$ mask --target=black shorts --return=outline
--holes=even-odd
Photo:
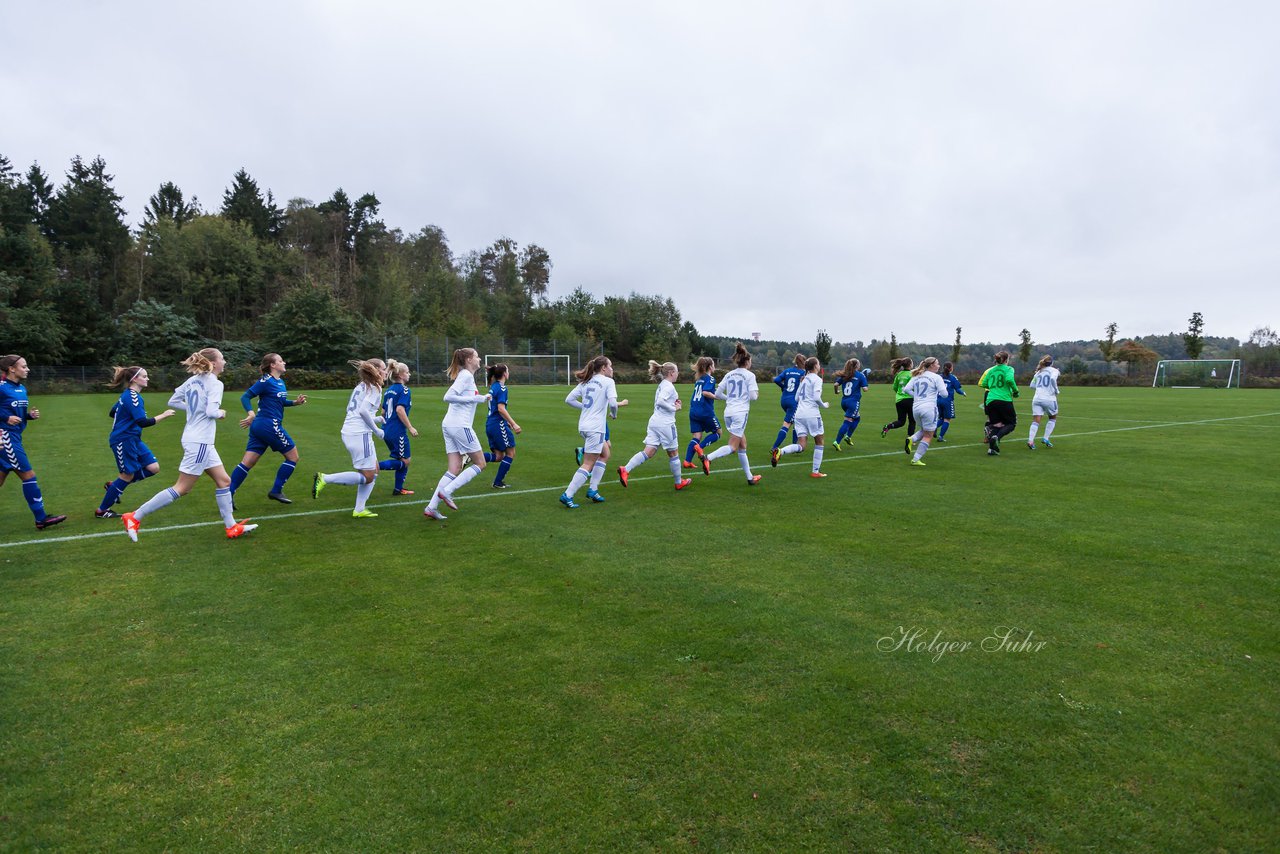
[[[1016,425],[1017,421],[1016,409],[1011,401],[993,400],[987,403],[985,407],[988,423],[1001,423],[1008,426]]]

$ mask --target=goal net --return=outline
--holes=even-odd
[[[502,363],[507,365],[512,382],[525,385],[550,384],[573,385],[573,377],[570,366],[570,355],[507,354],[489,354],[484,357],[486,373],[490,365]]]
[[[1157,363],[1152,387],[1193,388],[1211,387],[1222,388],[1239,388],[1241,379],[1241,360],[1162,360]]]

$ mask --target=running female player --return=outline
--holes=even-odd
[[[833,445],[836,450],[842,450],[842,442],[847,443],[845,447],[851,447],[852,437],[860,422],[860,403],[863,391],[868,385],[868,380],[860,369],[860,360],[853,358],[847,361],[835,379],[835,392],[841,396],[841,405],[845,416]]]
[[[307,403],[306,395],[300,394],[291,400],[282,377],[286,370],[286,362],[277,353],[267,353],[260,363],[261,377],[239,398],[247,416],[239,422],[241,427],[249,430],[249,436],[245,452],[240,462],[231,473],[231,489],[233,496],[263,454],[269,449],[281,454],[285,458],[277,471],[275,480],[267,497],[283,504],[292,504],[291,500],[284,495],[284,486],[295,470],[299,457],[296,444],[283,427],[284,408]],[[256,413],[252,408],[253,397],[258,397],[258,409]]]
[[[758,383],[751,369],[752,357],[739,341],[731,358],[736,367],[724,376],[716,393],[716,398],[726,401],[724,412],[725,425],[730,435],[728,444],[720,447],[705,457],[709,462],[735,452],[749,485],[756,485],[762,477],[752,473],[747,456],[747,442],[745,434],[751,402],[757,400],[759,395]]]
[[[516,435],[522,432],[522,428],[512,418],[507,407],[509,397],[506,383],[509,379],[509,367],[501,362],[488,367],[487,375],[490,396],[486,424],[486,434],[491,452],[485,459],[499,463],[498,471],[492,484],[492,488],[503,489],[508,487],[505,478],[514,462],[516,451]]]
[[[393,359],[388,362],[388,378],[394,381],[382,395],[381,410],[383,417],[383,440],[390,452],[390,458],[379,462],[379,471],[395,471],[393,494],[399,496],[415,494],[413,490],[405,489],[404,485],[411,461],[411,449],[409,437],[418,437],[418,432],[409,419],[409,413],[412,408],[412,393],[407,384],[411,374],[407,365]]]
[[[152,419],[147,416],[141,392],[150,383],[146,369],[139,366],[114,367],[113,378],[108,385],[113,388],[125,387],[111,411],[113,425],[109,438],[109,445],[118,470],[118,477],[108,484],[102,503],[95,511],[96,518],[114,518],[120,516],[112,508],[129,485],[136,479],[142,479],[158,473],[160,466],[155,456],[141,439],[141,430],[175,415],[175,410],[167,409]]]
[[[691,436],[682,466],[688,469],[696,468],[692,461],[695,454],[700,458],[704,474],[709,474],[710,469],[705,457],[704,450],[720,438],[720,423],[716,416],[714,407],[716,384],[713,374],[715,363],[711,357],[703,356],[698,359],[694,366],[695,380],[689,411],[690,430]]]
[[[797,442],[771,450],[771,465],[777,467],[779,456],[800,453],[806,449],[808,436],[814,437],[814,447],[811,477],[816,478],[827,477],[820,469],[824,453],[823,440],[824,428],[820,408],[829,408],[829,404],[822,399],[823,383],[819,372],[820,365],[817,357],[809,357],[805,363],[806,374],[796,389],[796,406],[793,418],[797,435]]]
[[[937,374],[939,363],[935,357],[926,357],[912,373],[912,377],[903,389],[912,398],[914,419],[919,425],[919,430],[909,437],[909,446],[914,455],[910,463],[916,466],[924,466],[923,457],[927,452],[936,431],[939,418],[939,397],[947,392],[947,383]]]
[[[379,469],[373,437],[384,438],[384,433],[374,416],[379,410],[382,387],[386,379],[386,366],[382,359],[352,360],[348,363],[356,369],[360,380],[350,395],[341,429],[342,440],[351,457],[353,470],[329,474],[317,472],[313,480],[312,496],[316,499],[328,484],[356,486],[356,496],[352,517],[357,518],[373,518],[379,514],[367,509],[367,501],[373,490]]]
[[[183,457],[175,484],[154,496],[132,513],[125,513],[122,518],[127,535],[136,543],[142,519],[188,494],[201,476],[207,474],[215,484],[215,501],[223,520],[227,538],[237,538],[258,526],[235,520],[229,477],[216,450],[215,437],[217,422],[227,416],[221,405],[224,388],[218,377],[226,367],[223,354],[215,348],[207,348],[194,353],[181,363],[192,376],[176,388],[167,405],[186,412],[187,421],[182,435]]]
[[[18,355],[6,355],[0,358],[0,372],[3,376],[0,386],[0,484],[4,483],[10,471],[16,471],[22,483],[22,492],[34,517],[36,530],[43,530],[65,521],[66,515],[51,515],[46,513],[36,476],[23,448],[22,435],[27,422],[40,419],[40,410],[30,408],[26,389],[23,383],[29,374],[29,367],[26,359]]]
[[[679,370],[676,364],[669,362],[662,364],[650,359],[649,364],[649,378],[659,382],[655,394],[654,411],[649,420],[643,449],[635,454],[627,464],[618,468],[618,476],[623,487],[627,486],[630,473],[656,454],[657,449],[661,447],[667,452],[675,489],[682,490],[691,484],[691,480],[683,478],[678,453],[676,414],[683,406],[674,385]]]
[[[468,347],[455,350],[447,375],[454,381],[442,399],[450,405],[441,424],[449,466],[438,483],[424,512],[426,517],[438,520],[446,519],[437,508],[442,501],[451,509],[458,509],[451,496],[483,471],[486,464],[480,442],[473,428],[476,405],[491,400],[489,394],[480,395],[475,380],[475,372],[480,366],[480,357],[476,350]],[[469,459],[464,469],[463,456]]]

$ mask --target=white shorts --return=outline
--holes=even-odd
[[[912,413],[917,425],[918,429],[928,432],[933,432],[937,429],[939,418],[939,414],[936,402],[925,407],[913,406]]]
[[[677,425],[673,422],[669,423],[652,418],[648,423],[644,446],[649,447],[660,447],[666,451],[678,450]]]
[[[475,431],[470,427],[442,426],[442,431],[444,439],[446,453],[470,454],[481,452],[481,444]]]
[[[794,429],[797,437],[806,436],[819,436],[824,434],[823,419],[819,416],[795,416],[793,422]]]
[[[598,455],[603,452],[606,440],[604,432],[580,432],[583,442],[583,446],[584,454],[594,454]]]
[[[730,435],[740,438],[744,438],[749,413],[744,411],[732,413],[726,412],[724,418],[726,427]]]
[[[1032,406],[1032,412],[1033,416],[1038,415],[1056,417],[1058,410],[1058,402],[1056,398],[1050,399],[1033,399]]]
[[[362,471],[378,469],[378,462],[372,434],[367,432],[359,434],[341,434],[344,443],[351,457],[353,468]]]
[[[223,466],[214,444],[191,443],[183,442],[183,458],[178,468],[179,472],[190,475],[201,475],[208,469]]]

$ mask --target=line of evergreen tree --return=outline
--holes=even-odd
[[[283,207],[242,168],[233,176],[217,211],[207,211],[172,182],[164,182],[146,203],[140,224],[132,230],[103,158],[73,158],[62,185],[56,186],[37,163],[22,175],[0,154],[0,340],[38,364],[103,365],[125,360],[156,364],[211,341],[235,353],[277,350],[299,366],[341,365],[356,352],[380,352],[383,335],[553,340],[569,346],[581,339],[604,342],[613,358],[626,362],[687,358],[702,349],[702,339],[669,298],[643,294],[597,299],[581,286],[562,299],[548,298],[553,262],[545,248],[501,237],[482,250],[456,254],[442,229],[431,224],[409,235],[379,219],[380,202],[373,192],[353,198],[340,188],[320,204],[304,198],[291,198]]]

